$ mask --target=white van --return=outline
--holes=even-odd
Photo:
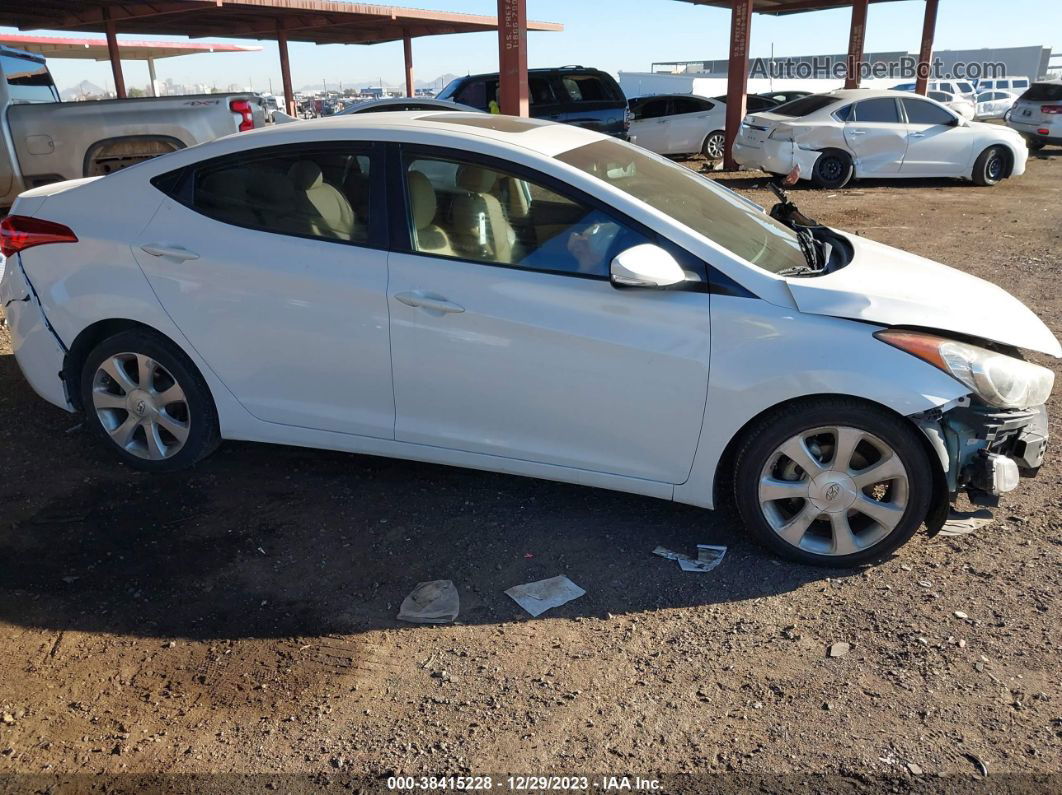
[[[1022,93],[1030,87],[1031,83],[1030,78],[1022,76],[990,79],[984,79],[977,81],[977,89],[979,93],[993,90],[1012,91],[1016,93]]]

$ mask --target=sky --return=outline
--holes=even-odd
[[[563,23],[566,31],[529,33],[529,67],[581,64],[611,71],[648,71],[654,61],[708,60],[727,57],[730,12],[671,0],[527,0],[529,18]],[[935,48],[942,49],[1043,45],[1062,53],[1062,1],[1048,0],[940,0]],[[402,44],[398,42],[372,46],[289,44],[295,90],[327,82],[360,87],[382,81],[398,86],[403,74]],[[751,55],[758,57],[796,55],[839,53],[846,52],[851,10],[838,9],[779,17],[754,15],[751,32]],[[281,90],[276,44],[266,41],[211,39],[263,46],[261,53],[195,55],[160,60],[156,66],[159,79],[171,78],[178,83],[203,83],[223,87],[232,83],[258,91]],[[415,78],[426,81],[447,73],[460,74],[497,71],[497,36],[492,32],[413,39]],[[918,51],[924,5],[923,0],[870,4],[865,51]],[[48,63],[61,90],[86,79],[104,87],[113,87],[108,63],[55,59]],[[391,0],[390,5],[494,15],[497,11],[497,0]],[[126,86],[146,86],[149,80],[144,62],[123,62]]]

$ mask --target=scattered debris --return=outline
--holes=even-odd
[[[844,656],[850,649],[850,644],[846,642],[834,642],[828,649],[828,657],[834,658]]]
[[[653,550],[653,554],[676,561],[683,571],[706,572],[713,570],[722,562],[727,550],[727,546],[718,546],[697,544],[698,556],[694,559],[685,554],[672,551],[660,546]]]
[[[504,592],[535,618],[548,610],[585,595],[585,590],[581,588],[564,575],[512,587]]]
[[[964,752],[963,756],[975,764],[982,776],[987,778],[988,774],[988,769],[987,764],[975,755],[969,752]]]
[[[459,614],[459,595],[452,581],[448,580],[437,580],[419,583],[403,601],[396,619],[407,622],[440,624],[453,622]]]
[[[968,615],[962,611],[956,610],[953,614],[955,618],[963,620],[968,619]]]
[[[952,537],[966,535],[986,525],[991,524],[994,520],[993,514],[987,508],[971,512],[965,512],[951,511],[947,520],[938,535]]]
[[[922,768],[916,763],[912,762],[908,762],[906,766],[911,775],[920,776],[923,772]]]
[[[3,712],[0,720],[3,724],[7,725],[11,725],[15,724],[16,720],[12,714],[8,712]]]

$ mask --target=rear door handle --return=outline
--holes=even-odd
[[[921,132],[913,132],[908,135],[912,138],[924,138],[926,134],[927,133]]]
[[[856,136],[862,135],[866,135],[866,130],[854,129],[853,130],[849,130],[849,134]]]
[[[443,298],[425,295],[417,292],[404,292],[395,295],[395,299],[409,307],[420,308],[445,314],[465,312],[464,307]]]
[[[149,243],[141,246],[141,250],[153,256],[166,258],[181,262],[189,260],[194,260],[199,258],[198,254],[185,248],[180,246],[161,243]]]

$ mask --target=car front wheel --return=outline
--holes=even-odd
[[[980,154],[975,163],[972,176],[974,183],[980,186],[993,186],[1006,178],[1007,166],[1006,156],[1001,147],[990,147]]]
[[[220,441],[216,411],[206,383],[191,361],[169,341],[146,329],[135,329],[116,334],[100,342],[87,356],[82,369],[81,386],[82,403],[88,423],[120,458],[135,468],[150,471],[171,471],[190,466],[213,451]]]
[[[744,523],[757,540],[784,557],[806,564],[842,568],[882,559],[910,539],[927,516],[931,502],[933,478],[929,460],[916,430],[908,421],[873,406],[844,399],[825,399],[786,406],[772,413],[744,441],[737,454],[734,487],[735,504]]]

